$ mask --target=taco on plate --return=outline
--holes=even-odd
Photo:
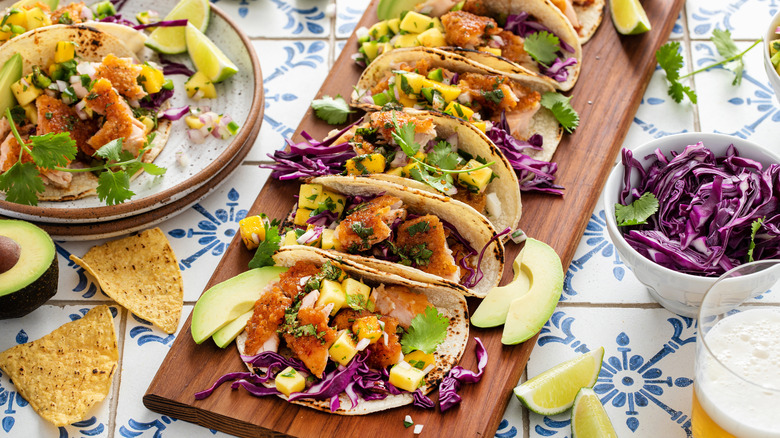
[[[283,249],[273,257],[277,265],[290,268],[280,275],[279,280],[263,289],[244,330],[235,341],[242,358],[253,373],[232,373],[219,380],[241,378],[233,387],[240,385],[255,395],[277,395],[293,403],[342,415],[362,415],[412,403],[418,396],[428,394],[460,359],[468,341],[469,328],[467,303],[462,296],[445,287],[419,283],[361,266],[315,248]],[[213,387],[195,396],[201,399],[211,393]],[[410,332],[418,331],[416,339]]]
[[[281,243],[282,247],[304,245],[319,247],[339,256],[366,266],[416,281],[449,287],[467,296],[484,297],[500,281],[504,264],[504,249],[500,238],[511,229],[497,233],[488,220],[468,205],[448,197],[381,180],[350,176],[324,176],[311,179],[301,186],[297,206],[283,225],[290,226]]]
[[[557,89],[565,91],[571,89],[578,79],[582,57],[582,52],[578,34],[563,13],[548,0],[501,0],[497,1],[469,0],[458,2],[447,0],[429,0],[415,5],[415,11],[405,11],[398,17],[378,23],[370,29],[363,38],[357,60],[372,63],[376,55],[400,48],[419,46],[436,47],[457,53],[505,73],[527,73],[536,75]]]
[[[406,49],[397,49],[380,56],[363,72],[352,94],[352,105],[370,111],[390,107],[406,107],[440,111],[468,121],[481,129],[492,140],[499,145],[512,164],[512,150],[538,160],[550,161],[562,136],[563,130],[551,111],[541,105],[541,98],[545,93],[554,91],[551,86],[537,77],[525,74],[506,74],[452,53],[430,48],[419,47]],[[511,145],[501,141],[508,137],[516,139]]]
[[[67,167],[89,167],[92,161],[100,158],[95,155],[96,151],[110,142],[121,139],[123,150],[136,158],[143,152],[142,161],[150,163],[158,156],[165,145],[171,129],[170,120],[157,118],[158,112],[168,106],[167,100],[172,95],[171,86],[160,69],[149,63],[141,63],[124,43],[111,35],[86,26],[54,26],[35,29],[11,40],[0,48],[0,66],[18,53],[22,60],[22,78],[10,85],[15,100],[12,112],[17,131],[25,141],[30,137],[68,132],[79,152]],[[47,201],[65,201],[95,195],[99,177],[90,172],[67,172],[54,169],[39,169],[46,189],[37,199]],[[6,171],[17,161],[27,162],[31,160],[27,152],[22,152],[7,119],[0,120],[0,174]]]
[[[296,144],[291,141],[289,150],[281,150],[269,155],[276,163],[260,166],[273,169],[273,177],[282,180],[296,178],[310,174],[344,174],[386,180],[410,187],[445,195],[469,205],[488,218],[496,229],[516,228],[521,214],[521,198],[516,175],[499,149],[478,129],[460,119],[441,113],[411,110],[407,111],[382,111],[369,113],[359,122],[321,142],[306,141]],[[329,161],[326,169],[311,168],[307,173],[302,168],[305,156],[313,164],[314,160]]]

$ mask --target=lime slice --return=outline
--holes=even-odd
[[[193,25],[188,24],[186,28],[186,42],[189,54],[197,70],[205,74],[214,84],[222,81],[237,73],[238,69],[234,63],[206,36]]]
[[[582,388],[577,394],[573,404],[571,425],[572,431],[572,438],[617,438],[617,435],[603,406],[595,392],[590,388]]]
[[[174,27],[158,27],[150,34],[145,44],[152,49],[163,54],[175,54],[184,53],[187,49],[184,27],[180,26]],[[210,12],[209,0],[183,0],[178,3],[164,19],[164,21],[172,20],[187,19],[189,24],[193,25],[202,32],[205,32],[209,24]]]
[[[602,347],[557,365],[516,387],[513,392],[529,410],[544,415],[555,415],[563,412],[571,407],[579,390],[584,387],[591,387],[595,384],[601,367],[604,351],[603,347]]]
[[[625,35],[629,35],[640,34],[651,30],[651,25],[643,8],[638,0],[610,0],[610,10],[613,23],[618,32]]]

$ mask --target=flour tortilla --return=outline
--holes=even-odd
[[[490,168],[497,177],[490,182],[485,189],[487,194],[493,193],[498,197],[501,209],[501,214],[494,217],[487,217],[497,230],[502,230],[508,227],[517,228],[522,212],[521,197],[517,176],[509,163],[501,152],[484,133],[467,122],[449,115],[427,111],[407,110],[406,112],[421,120],[432,120],[438,137],[446,139],[456,134],[458,140],[457,148],[475,157],[482,157],[489,161],[496,162]],[[370,178],[388,181],[425,191],[439,194],[443,194],[428,185],[410,178],[382,173],[370,175]],[[369,126],[368,122],[360,125],[354,126],[343,135],[353,135],[357,129]],[[343,143],[342,139],[337,139],[334,144]],[[467,190],[458,185],[458,190]]]
[[[580,43],[584,44],[592,38],[601,23],[603,19],[606,4],[605,0],[594,0],[593,2],[587,5],[580,5],[574,4],[574,8],[575,14],[580,23],[580,27],[577,31]]]
[[[541,94],[554,91],[553,87],[545,80],[518,69],[508,70],[502,70],[486,66],[450,52],[439,49],[422,47],[396,49],[388,52],[376,58],[365,70],[360,77],[352,95],[352,105],[367,111],[376,111],[382,108],[376,105],[361,102],[360,97],[366,90],[370,90],[401,63],[411,64],[425,58],[432,68],[444,68],[460,74],[467,72],[503,76]],[[542,106],[534,116],[528,130],[529,136],[533,133],[540,133],[543,138],[542,150],[526,149],[523,153],[537,160],[550,161],[563,135],[563,129],[551,111]]]
[[[489,221],[470,206],[445,196],[389,182],[349,176],[324,176],[311,179],[309,183],[322,185],[326,190],[347,195],[377,195],[386,194],[400,198],[409,211],[418,214],[432,214],[446,221],[455,227],[463,238],[467,240],[478,253],[497,233]],[[440,286],[447,286],[463,295],[484,298],[491,289],[497,286],[503,273],[504,261],[504,247],[499,239],[494,239],[485,251],[481,266],[484,277],[475,287],[469,288],[451,280],[427,273],[415,268],[383,260],[331,250],[329,252],[367,267],[415,281]],[[295,245],[290,247],[299,248],[303,246]]]
[[[435,367],[425,377],[423,385],[419,388],[425,394],[430,393],[447,373],[458,363],[465,350],[469,335],[468,307],[464,298],[447,287],[414,282],[395,275],[378,271],[338,257],[332,253],[311,247],[287,247],[279,250],[273,257],[276,265],[289,267],[300,261],[311,262],[319,266],[329,261],[352,277],[360,279],[370,285],[401,285],[409,287],[414,292],[424,293],[439,312],[450,320],[446,338],[435,350]],[[403,393],[399,395],[390,395],[382,400],[360,400],[355,409],[349,409],[352,403],[344,393],[340,397],[340,408],[334,412],[330,411],[329,400],[297,400],[290,402],[326,412],[341,415],[364,415],[413,403],[412,393]],[[244,355],[247,336],[243,331],[235,341],[240,354]],[[270,381],[266,386],[273,387],[274,383]],[[287,400],[286,396],[280,393],[279,397]]]
[[[76,56],[82,60],[100,62],[106,55],[113,54],[118,57],[138,59],[135,53],[124,44],[121,40],[110,34],[85,25],[53,25],[29,31],[10,40],[0,47],[0,66],[16,53],[20,53],[23,58],[23,75],[30,74],[34,65],[49,65],[53,63],[56,46],[59,41],[70,41],[76,43]],[[66,189],[45,185],[45,191],[37,196],[40,201],[68,201],[96,195],[98,179],[94,174],[87,172],[73,174],[72,184]],[[151,149],[144,156],[143,161],[150,163],[154,161],[167,143],[171,128],[171,121],[167,119],[159,119]],[[134,179],[142,172],[140,171],[130,178]],[[170,101],[161,110],[167,109]]]

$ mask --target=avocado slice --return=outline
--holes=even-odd
[[[421,2],[423,0],[380,0],[377,9],[377,18],[380,20],[387,20],[395,18],[399,18],[402,12],[406,11],[413,10],[416,4]]]
[[[59,269],[54,243],[47,233],[33,224],[18,220],[0,220],[0,319],[14,318],[24,316],[39,307],[55,294],[57,290]]]
[[[5,112],[7,108],[13,108],[16,104],[16,100],[10,86],[21,79],[23,70],[23,60],[20,54],[16,53],[4,63],[3,67],[0,70],[0,118],[5,116]]]

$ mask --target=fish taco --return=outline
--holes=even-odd
[[[416,281],[449,287],[467,296],[483,297],[500,282],[504,264],[504,249],[500,238],[511,231],[509,227],[498,233],[486,218],[469,206],[454,199],[390,182],[350,176],[324,176],[311,179],[300,188],[297,207],[283,223],[291,228],[284,234],[281,247],[303,245],[318,247],[359,264]]]
[[[28,153],[22,151],[15,134],[25,142],[32,136],[67,133],[79,152],[66,166],[72,169],[87,168],[96,160],[103,160],[95,152],[111,142],[121,142],[122,156],[136,158],[141,154],[143,163],[151,163],[160,154],[168,139],[171,127],[170,120],[157,117],[158,112],[169,106],[168,100],[172,94],[172,82],[165,79],[161,69],[149,62],[142,63],[123,42],[109,34],[84,25],[72,26],[58,25],[33,30],[18,36],[0,47],[0,65],[15,61],[16,53],[21,57],[21,78],[10,84],[10,101],[1,106],[12,108],[14,127],[4,117],[0,123],[0,174],[7,171],[18,161],[25,163],[33,160]],[[39,168],[45,190],[37,195],[40,201],[61,201],[77,199],[97,194],[98,176],[91,172],[70,172],[53,169]],[[140,169],[132,177],[140,175]]]
[[[305,141],[297,144],[289,141],[290,149],[276,151],[271,157],[276,163],[263,166],[274,170],[272,177],[282,180],[325,174],[344,174],[386,180],[410,187],[445,195],[469,205],[488,218],[495,228],[517,227],[521,213],[521,198],[516,175],[502,153],[479,129],[454,117],[441,113],[421,111],[381,111],[369,113],[359,122],[321,142]],[[317,160],[329,163],[325,169],[306,167],[305,157],[313,164]]]
[[[356,264],[315,248],[301,249],[282,249],[273,257],[277,265],[289,268],[279,275],[279,281],[267,285],[262,291],[244,331],[235,340],[243,361],[253,373],[232,373],[222,378],[210,389],[197,394],[195,398],[204,398],[226,379],[242,378],[232,386],[242,386],[255,396],[277,395],[293,403],[342,415],[361,415],[409,404],[430,392],[462,357],[469,335],[468,308],[464,298],[446,287],[422,284]]]

